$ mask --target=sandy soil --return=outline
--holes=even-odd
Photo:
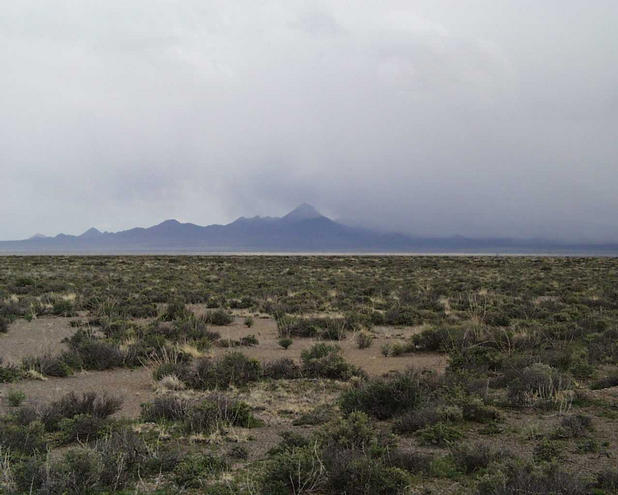
[[[0,356],[4,363],[20,363],[25,356],[37,356],[49,352],[55,355],[65,349],[65,345],[61,343],[62,339],[73,335],[77,329],[70,327],[71,318],[55,317],[40,317],[29,322],[23,319],[18,319],[9,326],[8,333],[0,335]]]

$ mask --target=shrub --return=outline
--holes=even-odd
[[[356,336],[356,342],[359,349],[363,349],[368,348],[370,347],[373,341],[373,335],[368,332],[365,332],[361,331],[363,332],[358,332]]]
[[[618,492],[618,469],[607,469],[602,471],[597,474],[596,479],[595,487],[600,489],[607,490],[610,494],[611,491]]]
[[[44,430],[43,426],[40,422],[36,421],[26,425],[17,425],[6,423],[0,423],[0,447],[13,452],[23,453],[27,455],[32,455],[38,452],[44,452],[46,445],[44,437]]]
[[[284,337],[284,338],[279,339],[278,343],[282,348],[286,350],[292,345],[293,341],[291,338]]]
[[[174,480],[176,484],[183,488],[199,488],[203,486],[206,478],[219,473],[228,468],[225,459],[211,454],[204,454],[198,453],[189,455],[182,459],[180,463],[174,468]]]
[[[241,338],[239,342],[241,346],[254,346],[259,345],[259,340],[252,334]]]
[[[339,346],[322,343],[312,345],[314,346],[301,352],[301,358],[303,362],[302,369],[304,376],[315,378],[326,378],[340,380],[347,380],[356,375],[362,375],[361,371],[346,362],[341,354],[341,350]]]
[[[205,316],[205,320],[208,324],[219,326],[223,326],[231,324],[234,320],[233,316],[222,309],[212,311],[208,311]]]
[[[2,365],[2,359],[0,356],[0,383],[11,383],[17,381],[23,377],[23,371],[18,367],[12,364],[5,366]]]
[[[549,440],[545,439],[537,444],[534,449],[533,456],[536,462],[543,461],[550,462],[554,460],[559,459],[563,457],[560,446],[555,442]]]
[[[391,466],[400,468],[412,474],[427,473],[429,472],[434,456],[428,453],[411,451],[407,451],[400,449],[392,450],[388,455],[388,462]]]
[[[197,360],[193,369],[187,380],[189,385],[193,388],[200,389],[215,389],[213,388],[225,389],[232,385],[235,386],[240,386],[259,380],[261,373],[261,367],[258,361],[254,359],[250,359],[240,352],[230,352],[215,360],[209,357],[201,358]]]
[[[23,368],[29,370],[34,370],[45,376],[60,377],[64,377],[69,376],[72,372],[71,368],[64,360],[62,356],[52,356],[47,354],[39,357],[27,357],[23,359],[22,364]]]
[[[8,331],[9,322],[7,318],[0,316],[0,333],[7,333]]]
[[[58,428],[62,436],[62,443],[67,444],[77,441],[82,442],[87,442],[96,439],[102,434],[105,422],[102,418],[97,417],[86,414],[80,414],[70,418],[63,418],[58,424]]]
[[[470,474],[488,467],[491,462],[497,457],[497,453],[492,450],[489,445],[482,443],[476,443],[471,445],[467,444],[462,444],[451,448],[451,454],[458,468],[466,474]]]
[[[99,395],[95,392],[87,392],[79,396],[72,392],[49,404],[41,411],[41,419],[49,432],[57,429],[59,422],[65,418],[72,418],[80,414],[89,415],[97,418],[104,419],[116,412],[120,409],[122,402],[120,399],[108,396],[105,394]]]
[[[502,415],[498,409],[492,406],[484,404],[480,399],[474,399],[463,402],[462,406],[463,419],[474,422],[485,423],[495,421],[499,421],[502,419]]]
[[[479,495],[518,495],[522,494],[531,495],[587,495],[589,491],[585,483],[579,478],[571,474],[556,469],[552,469],[546,472],[539,472],[532,469],[528,466],[511,466],[504,472],[498,472],[495,477],[484,477],[477,487]]]
[[[260,421],[253,416],[247,403],[231,400],[220,394],[213,394],[202,400],[191,400],[170,396],[157,397],[151,402],[142,405],[141,417],[145,421],[159,422],[164,421],[182,422],[185,430],[191,433],[209,433],[217,429],[220,424],[225,424],[250,428],[260,425]]]
[[[24,392],[19,390],[9,390],[7,394],[7,401],[11,407],[18,407],[25,400],[26,396]]]
[[[329,463],[328,485],[330,489],[329,493],[346,493],[364,495],[395,495],[405,493],[410,483],[410,477],[405,471],[396,467],[386,466],[381,460],[368,457],[353,451],[344,451],[338,453]]]
[[[574,415],[565,416],[561,421],[560,425],[554,435],[557,438],[572,438],[584,436],[589,432],[593,430],[592,418],[585,415],[578,414]]]
[[[244,323],[247,328],[251,328],[254,324],[254,320],[253,317],[249,316],[244,319]]]
[[[167,304],[166,310],[161,317],[162,321],[167,321],[180,320],[187,317],[189,313],[183,301],[181,300],[176,300]]]
[[[439,422],[433,425],[428,426],[416,432],[420,442],[422,445],[435,446],[448,446],[459,439],[463,438],[462,432],[456,428],[446,423]]]
[[[615,371],[598,380],[591,384],[591,389],[595,390],[608,388],[618,386],[618,371]]]
[[[538,363],[525,368],[520,372],[516,372],[514,377],[510,382],[508,386],[508,392],[509,398],[512,404],[522,406],[553,405],[560,401],[564,396],[564,392],[573,388],[573,382],[570,375],[561,372],[544,364]]]
[[[420,409],[408,411],[396,419],[393,426],[394,431],[400,434],[406,434],[413,433],[420,429],[438,422],[441,420],[441,416],[435,407],[425,407]]]
[[[374,378],[344,392],[340,395],[340,405],[345,414],[357,410],[362,411],[378,419],[388,419],[404,411],[416,408],[421,402],[429,399],[437,387],[437,382],[434,375],[428,374],[413,369],[409,369],[404,372],[398,372],[386,378]]]
[[[310,446],[288,449],[267,460],[261,479],[261,493],[265,495],[287,495],[291,493],[314,493],[321,489],[326,483],[326,471],[317,449]]]
[[[295,379],[301,377],[301,370],[294,360],[287,358],[283,358],[265,363],[263,367],[263,375],[268,378],[277,379]]]

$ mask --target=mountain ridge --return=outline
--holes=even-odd
[[[326,217],[310,204],[304,202],[282,217],[240,217],[227,224],[213,224],[205,226],[169,219],[149,227],[136,227],[116,232],[102,232],[93,226],[79,235],[58,234],[54,237],[37,237],[16,241],[0,241],[0,253],[46,254],[59,253],[154,253],[219,252],[223,253],[244,252],[376,252],[404,253],[425,252],[482,253],[510,253],[553,252],[569,254],[580,253],[618,254],[618,244],[561,243],[536,239],[519,240],[504,238],[473,239],[462,236],[441,237],[413,237],[398,233],[386,233],[360,227],[349,226]]]

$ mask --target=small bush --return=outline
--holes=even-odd
[[[270,458],[266,464],[261,479],[261,493],[272,495],[287,495],[291,493],[316,493],[326,484],[326,471],[318,452],[310,446],[287,449],[286,450]]]
[[[484,404],[480,399],[473,399],[467,401],[462,404],[462,412],[464,420],[480,423],[486,423],[495,421],[499,421],[502,419],[502,415],[498,409],[492,406]]]
[[[278,343],[282,348],[286,350],[292,345],[293,341],[291,338],[285,337],[280,339],[279,339]]]
[[[357,333],[356,338],[357,347],[360,349],[365,349],[370,347],[372,343],[374,338],[373,335],[368,332],[364,332],[362,331]]]
[[[167,304],[166,310],[161,317],[161,320],[166,321],[182,320],[188,316],[189,312],[182,300],[176,300]]]
[[[23,368],[27,370],[34,370],[45,376],[60,377],[64,377],[69,376],[72,372],[71,368],[64,360],[62,356],[43,355],[39,357],[28,357],[23,359],[22,364]]]
[[[7,318],[0,316],[0,333],[7,333],[8,331],[9,322]]]
[[[414,409],[431,397],[437,386],[437,381],[435,375],[427,374],[417,370],[409,369],[404,372],[398,372],[386,378],[376,378],[367,381],[342,393],[340,397],[340,405],[345,414],[356,410],[363,411],[378,419],[388,419],[407,410]]]
[[[559,427],[554,435],[557,438],[574,438],[583,436],[593,430],[592,418],[589,416],[579,414],[575,415],[566,416],[562,419]]]
[[[339,346],[322,343],[317,343],[310,348],[302,351],[301,356],[303,362],[302,369],[304,376],[315,378],[326,378],[340,380],[347,380],[356,375],[362,375],[361,371],[346,362],[341,354],[341,350]]]
[[[482,443],[470,444],[462,444],[458,446],[451,448],[451,454],[456,464],[464,473],[469,474],[479,471],[479,470],[487,468],[492,461],[499,455],[493,451],[489,445]]]
[[[187,384],[193,388],[198,389],[225,389],[232,385],[235,386],[242,386],[258,380],[261,374],[261,368],[260,364],[257,360],[248,358],[240,352],[230,352],[215,360],[209,357],[201,358],[197,360],[192,371],[187,379]]]
[[[212,325],[219,326],[223,326],[231,324],[234,320],[233,316],[222,309],[212,311],[208,311],[205,316],[205,321]]]
[[[254,324],[254,320],[253,317],[249,316],[244,319],[244,323],[247,328],[251,328]]]
[[[432,407],[425,407],[421,409],[408,411],[396,419],[393,426],[394,431],[400,434],[408,434],[413,433],[425,427],[439,422],[442,418],[436,408]]]
[[[591,389],[595,390],[608,388],[618,386],[618,371],[614,371],[616,372],[611,373],[604,377],[596,381],[591,384]]]
[[[525,368],[520,372],[516,372],[514,378],[509,382],[508,389],[509,398],[512,404],[521,406],[556,405],[564,396],[564,392],[573,388],[573,381],[570,375],[561,372],[547,365],[538,363]]]
[[[177,485],[183,488],[199,488],[203,486],[208,478],[227,469],[227,464],[225,459],[211,454],[203,454],[199,453],[186,456],[174,469],[174,480]]]
[[[63,418],[58,424],[58,428],[61,433],[62,439],[62,443],[67,444],[72,443],[77,441],[82,442],[88,442],[97,438],[102,434],[105,422],[102,418],[97,417],[86,414],[80,414],[70,418]]]
[[[24,392],[19,390],[9,390],[7,396],[7,401],[11,407],[19,407],[24,400],[25,400],[26,396]]]
[[[12,364],[9,364],[5,366],[2,365],[2,358],[0,358],[0,383],[11,383],[16,381],[22,378],[24,373],[23,373],[22,369]]]
[[[84,393],[80,396],[72,392],[49,404],[41,411],[41,418],[47,430],[50,431],[56,430],[60,421],[65,418],[73,418],[78,415],[89,415],[97,418],[104,419],[116,412],[120,409],[122,402],[120,399],[104,395],[99,395],[95,392],[90,392]]]
[[[45,451],[46,445],[44,437],[44,430],[43,426],[38,420],[29,424],[25,425],[4,424],[0,422],[0,447],[13,452],[23,453],[27,455],[32,455],[36,453]]]
[[[422,445],[434,446],[438,446],[442,447],[450,445],[463,437],[462,431],[446,423],[436,423],[436,424],[428,426],[416,432],[417,437]]]
[[[263,367],[263,373],[264,377],[275,379],[295,379],[301,377],[301,370],[294,360],[287,358],[283,358],[265,363]]]
[[[546,439],[536,445],[534,449],[533,456],[536,462],[544,461],[549,462],[563,458],[563,454],[560,445],[555,442]]]

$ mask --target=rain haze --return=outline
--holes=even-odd
[[[0,240],[21,239],[35,234],[80,233],[92,226],[109,231],[152,225],[170,217],[203,225],[229,222],[239,216],[282,215],[302,201],[345,223],[423,236],[532,237],[561,240],[618,241],[618,3],[614,0],[356,1],[105,1],[4,1],[0,7],[0,166],[3,188],[0,197]]]

